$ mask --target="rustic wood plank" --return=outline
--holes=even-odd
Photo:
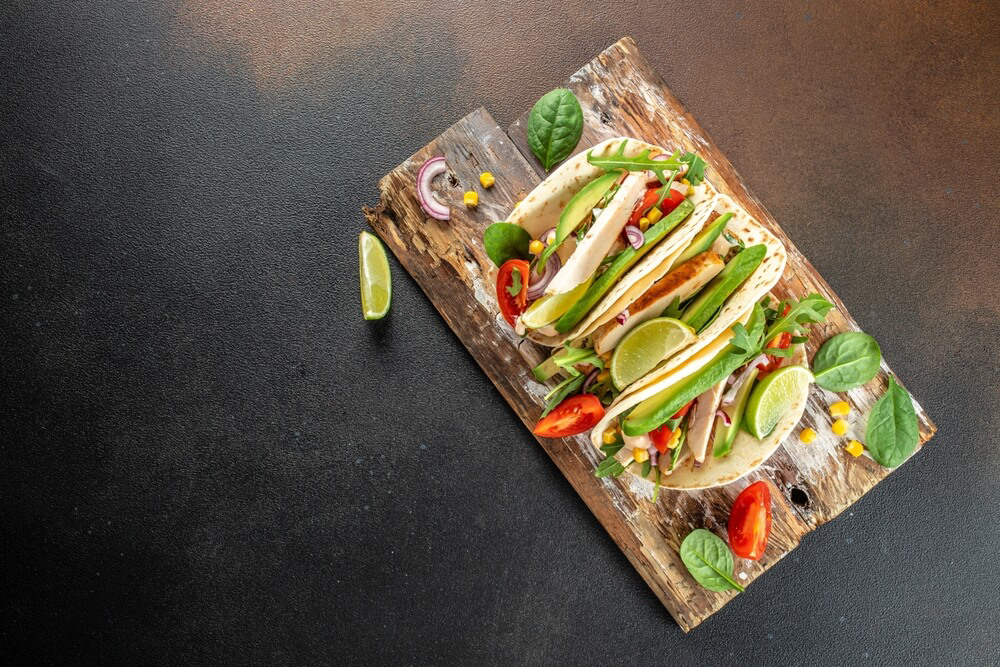
[[[480,244],[482,230],[494,220],[503,219],[512,206],[538,183],[543,173],[525,146],[522,117],[505,135],[484,109],[468,115],[381,180],[381,204],[364,212],[371,224],[418,283],[527,427],[531,428],[542,409],[545,388],[534,381],[529,369],[543,358],[547,351],[514,335],[498,315],[493,288],[496,272]],[[593,478],[600,457],[586,437],[538,441],[685,632],[691,629],[731,599],[734,593],[714,593],[701,588],[686,574],[677,551],[681,540],[692,528],[705,527],[723,534],[733,498],[748,482],[766,478],[775,486],[773,531],[767,554],[760,562],[737,560],[737,578],[748,584],[792,550],[806,533],[836,515],[889,473],[869,459],[851,459],[840,448],[843,443],[828,431],[827,396],[816,392],[807,407],[806,423],[815,424],[822,437],[808,448],[785,446],[746,480],[717,489],[693,492],[663,491],[657,506],[646,501],[651,488],[642,480]],[[727,160],[672,95],[629,39],[620,41],[574,75],[568,84],[582,100],[586,123],[580,150],[609,136],[627,134],[673,147],[696,148],[716,170],[713,181],[783,239],[789,250],[789,268],[776,291],[781,296],[820,291],[836,301],[840,311],[809,343],[810,351],[831,334],[856,327],[837,297],[747,190]],[[417,204],[414,181],[417,169],[428,157],[444,154],[453,174],[440,188],[442,199],[452,202],[452,220],[444,223],[427,218]],[[487,170],[498,175],[496,187],[482,194],[478,210],[470,211],[460,205],[462,191],[476,186],[479,172]],[[884,388],[889,369],[885,364],[879,378],[849,395],[856,415],[863,414]],[[933,433],[934,426],[920,409],[922,443]]]

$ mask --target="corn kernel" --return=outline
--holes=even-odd
[[[693,186],[688,186],[687,191],[687,196],[692,196],[695,194],[695,190]]]
[[[648,460],[649,456],[647,449],[641,447],[633,449],[633,457],[636,462],[642,463]]]
[[[537,255],[544,251],[545,245],[542,241],[538,240],[532,240],[529,245],[529,253]]]
[[[639,229],[642,231],[646,231],[649,226],[650,220],[646,217],[641,217],[639,221]]]
[[[489,172],[483,172],[480,176],[480,181],[481,185],[485,188],[489,188],[493,186],[495,182],[494,176]]]
[[[610,375],[610,371],[606,368],[600,372],[595,378],[597,382],[603,382],[608,379]]]
[[[680,438],[682,431],[679,427],[672,432],[671,436],[668,441],[667,446],[668,449],[673,449],[677,447],[679,443]]]
[[[657,207],[653,207],[646,215],[646,216],[651,224],[655,224],[662,218],[663,212]]]
[[[478,194],[474,191],[468,191],[464,193],[463,199],[465,206],[471,208],[475,208],[478,204]]]
[[[838,419],[832,424],[832,429],[835,434],[839,436],[842,436],[846,434],[848,430],[848,422],[843,419]]]
[[[845,401],[839,401],[829,406],[830,416],[839,417],[847,416],[850,412],[850,405]]]
[[[604,432],[603,437],[603,443],[609,445],[614,443],[617,438],[617,434],[615,428],[609,428]]]
[[[800,439],[803,443],[807,444],[811,443],[816,439],[817,433],[814,429],[810,428],[804,428],[800,433]]]
[[[689,179],[685,178],[682,178],[680,182],[685,185],[690,185],[690,183]]]
[[[857,457],[861,455],[863,450],[863,445],[859,441],[851,439],[845,448],[852,456]]]

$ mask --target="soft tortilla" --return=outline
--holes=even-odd
[[[652,155],[670,153],[665,149],[633,138],[616,137],[597,144],[589,150],[581,152],[566,161],[522,200],[509,214],[507,222],[521,226],[534,238],[557,226],[560,216],[572,197],[591,181],[603,174],[604,170],[590,164],[587,159],[588,153],[603,157],[614,154],[623,141],[627,142],[624,153],[627,157],[634,157],[649,148]],[[678,233],[683,229],[689,240],[701,227],[692,227],[692,221],[700,219],[705,213],[705,205],[715,197],[718,191],[706,180],[694,188],[695,192],[689,198],[696,207],[691,215],[653,248],[650,253],[627,272],[606,297],[595,306],[575,330],[565,335],[545,336],[536,331],[527,332],[528,339],[546,346],[555,347],[575,338],[615,300],[609,298],[630,285],[636,272],[650,256],[656,253],[666,244],[673,247],[681,243]],[[577,247],[575,235],[569,235],[556,252],[565,265]],[[635,202],[629,202],[631,208]]]

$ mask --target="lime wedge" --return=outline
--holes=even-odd
[[[368,232],[362,231],[359,237],[359,263],[361,298],[364,320],[377,320],[385,316],[389,309],[391,301],[391,276],[386,252],[384,247],[378,238]]]
[[[622,390],[651,371],[665,359],[692,342],[695,336],[694,330],[686,324],[674,318],[662,317],[643,322],[627,333],[615,349],[610,366],[610,374],[616,388]]]
[[[795,365],[782,368],[768,375],[756,385],[752,391],[746,407],[744,425],[748,432],[758,439],[765,437],[773,431],[780,419],[796,401],[804,398],[814,378],[809,369],[804,366]]]
[[[578,299],[586,292],[593,280],[593,275],[591,277],[569,292],[552,295],[544,295],[531,304],[521,316],[521,322],[527,329],[538,329],[553,323],[569,310]]]

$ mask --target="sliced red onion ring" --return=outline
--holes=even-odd
[[[658,459],[659,453],[655,446],[651,446],[648,448],[649,460],[652,467],[658,467]]]
[[[625,309],[615,317],[616,322],[621,325],[625,324],[630,316],[629,310]]]
[[[626,225],[624,229],[628,242],[636,250],[641,249],[645,241],[643,233],[636,225]]]
[[[546,245],[550,245],[555,240],[556,236],[556,228],[554,227],[549,229],[539,236],[539,240]]]
[[[435,177],[448,171],[444,156],[438,156],[429,159],[422,165],[417,175],[416,183],[418,198],[422,209],[432,218],[445,221],[450,220],[450,209],[436,198],[431,188],[431,183]]]
[[[547,260],[543,274],[538,274],[533,268],[530,272],[529,285],[526,296],[530,300],[535,300],[539,298],[543,295],[544,291],[561,267],[561,261],[557,254],[553,253]]]
[[[751,370],[761,361],[766,359],[766,355],[761,354],[747,365],[740,375],[722,398],[721,405],[731,406],[741,388],[746,382],[750,376]]]
[[[732,421],[730,416],[722,409],[718,409],[716,412],[716,416],[722,419],[725,426],[730,426]]]
[[[587,376],[584,383],[582,387],[582,393],[586,393],[591,384],[592,384],[600,372],[598,368],[594,368]]]

